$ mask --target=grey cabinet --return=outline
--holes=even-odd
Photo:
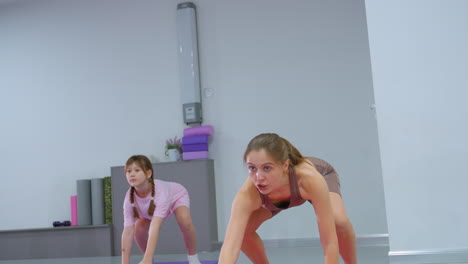
[[[156,179],[167,181],[177,182],[181,184],[188,190],[190,198],[190,206],[192,219],[197,233],[197,247],[198,251],[212,251],[219,248],[217,228],[216,199],[215,194],[214,171],[214,162],[210,159],[203,159],[201,160],[195,160],[176,162],[159,163],[153,164],[154,174]],[[129,188],[125,175],[123,166],[111,167],[112,203],[113,229],[113,239],[114,253],[121,256],[121,235],[123,228],[123,203],[126,192]],[[169,219],[165,220],[160,231],[156,253],[186,253],[182,235],[177,224],[175,217],[172,215]],[[141,254],[134,241],[132,249],[132,254]]]
[[[75,226],[67,227],[45,228],[14,230],[0,231],[0,260],[31,259],[65,258],[80,257],[112,256],[111,225],[99,225],[97,226]]]

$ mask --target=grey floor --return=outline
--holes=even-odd
[[[267,247],[266,249],[271,264],[293,264],[316,263],[323,263],[323,256],[321,247],[311,246],[296,246],[292,247],[284,246],[278,247]],[[58,259],[24,260],[18,260],[0,261],[0,264],[48,264],[116,264],[121,263],[120,257],[96,257],[94,258],[80,258]],[[380,245],[367,245],[358,247],[358,264],[385,264],[389,263],[388,254],[388,247]],[[182,261],[186,261],[186,255],[175,254],[173,255],[158,255],[154,258],[156,262]],[[214,252],[199,252],[200,260],[213,260],[217,259],[219,255],[219,251]],[[252,263],[242,254],[237,263],[242,264]],[[138,264],[142,256],[132,256],[131,264]]]

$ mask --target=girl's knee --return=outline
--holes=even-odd
[[[147,233],[149,229],[150,222],[149,220],[144,218],[139,218],[135,223],[135,234],[143,233]]]
[[[183,221],[182,220],[179,224],[179,226],[182,232],[187,233],[185,232],[190,232],[195,230],[194,226],[192,222],[193,221],[187,220]]]

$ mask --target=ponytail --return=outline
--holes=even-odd
[[[303,156],[296,147],[292,145],[289,141],[283,138],[281,138],[286,146],[287,146],[288,152],[288,158],[290,159],[291,163],[291,165],[296,165],[300,163],[304,158]]]
[[[291,161],[291,165],[297,165],[303,160],[303,156],[296,147],[295,147],[287,140],[274,133],[266,133],[255,136],[248,144],[246,150],[244,153],[244,163],[246,160],[247,156],[251,151],[255,150],[257,151],[263,149],[270,155],[275,159],[284,163],[289,159]]]

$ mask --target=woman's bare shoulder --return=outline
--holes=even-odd
[[[315,166],[311,161],[306,158],[304,158],[304,160],[295,166],[294,167],[296,175],[299,181],[308,181],[314,178],[315,177],[320,176],[320,174],[317,170]]]
[[[261,205],[261,199],[259,194],[255,186],[249,178],[248,177],[237,193],[234,202],[242,205],[253,210],[258,209]]]
[[[317,188],[323,188],[323,180],[324,182],[323,176],[319,173],[315,167],[309,160],[305,160],[305,161],[299,164],[295,168],[296,172],[296,176],[298,180],[298,184],[300,189],[301,194],[306,200],[306,197],[313,197],[313,193],[317,191]]]

